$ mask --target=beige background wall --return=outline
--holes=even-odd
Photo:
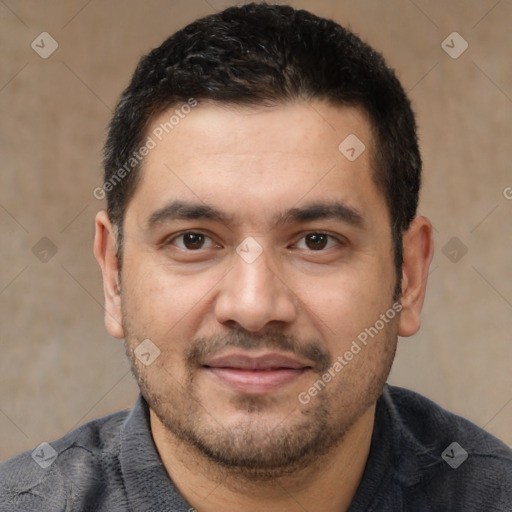
[[[0,1],[0,252],[0,459],[61,436],[81,422],[131,405],[137,392],[125,361],[122,343],[109,337],[103,327],[101,275],[92,254],[93,220],[95,212],[104,205],[91,194],[101,182],[100,152],[108,119],[140,56],[184,24],[233,3],[213,0]],[[512,260],[512,198],[512,156],[511,129],[512,114],[512,2],[508,0],[388,0],[336,0],[296,1],[292,3],[346,24],[386,55],[406,87],[417,111],[425,164],[424,186],[420,212],[430,217],[435,227],[436,251],[420,334],[402,341],[390,381],[419,391],[512,444]],[[58,49],[46,59],[39,57],[30,44],[44,30],[58,42]],[[458,59],[452,59],[440,45],[455,30],[470,44]],[[460,51],[459,41],[446,43]]]

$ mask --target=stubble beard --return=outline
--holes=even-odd
[[[238,332],[214,340],[194,340],[185,358],[186,380],[182,385],[172,378],[172,369],[158,368],[160,378],[151,375],[151,369],[146,369],[137,364],[132,350],[140,341],[125,317],[124,321],[127,353],[141,392],[151,409],[168,432],[170,440],[176,445],[180,443],[224,477],[228,475],[249,481],[270,481],[314,467],[341,442],[346,433],[379,397],[389,374],[395,353],[397,340],[396,329],[397,322],[389,322],[379,338],[372,343],[380,343],[380,352],[372,355],[379,359],[373,375],[362,378],[349,364],[306,405],[287,404],[291,412],[281,419],[269,421],[266,412],[277,409],[273,397],[238,395],[232,399],[232,407],[245,414],[246,419],[235,424],[224,425],[223,418],[216,417],[214,407],[201,402],[195,380],[198,369],[193,363],[207,348],[215,352],[221,346],[237,346],[243,348],[265,347],[287,349],[300,346],[295,339],[276,333],[260,337]],[[314,341],[306,346],[301,344],[301,351],[320,352],[318,357],[319,365],[314,382],[333,364],[333,356],[322,352],[322,346]]]

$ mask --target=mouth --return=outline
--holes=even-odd
[[[244,394],[263,395],[273,392],[293,382],[314,366],[307,362],[286,354],[274,353],[253,354],[245,352],[238,352],[212,358],[202,365],[202,369],[223,385]]]

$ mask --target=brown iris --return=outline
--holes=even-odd
[[[188,249],[192,250],[196,249],[200,249],[203,245],[205,241],[205,236],[199,233],[186,233],[182,235],[183,237],[183,245]]]
[[[309,249],[314,250],[320,250],[325,248],[327,244],[328,240],[328,235],[321,233],[313,233],[306,236],[305,239],[306,245]]]

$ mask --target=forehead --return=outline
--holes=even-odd
[[[275,217],[280,208],[291,207],[303,201],[311,202],[341,200],[359,210],[372,203],[386,204],[382,195],[377,189],[372,178],[372,156],[374,145],[371,126],[365,113],[354,107],[338,107],[318,102],[281,104],[273,107],[232,106],[210,102],[202,103],[192,109],[180,109],[179,104],[153,119],[146,135],[153,140],[153,147],[145,158],[141,171],[141,180],[127,210],[127,219],[131,212],[138,217],[150,215],[151,211],[175,199],[200,201],[226,211],[232,216],[249,214],[263,222],[266,215]]]
[[[206,101],[191,109],[181,111],[186,105],[176,105],[152,120],[148,133],[160,148],[176,143],[173,151],[189,155],[200,147],[201,154],[226,152],[228,149],[232,154],[243,153],[258,153],[263,157],[274,152],[302,155],[320,153],[327,157],[334,158],[339,157],[339,143],[348,135],[355,135],[364,140],[369,150],[374,145],[369,118],[363,110],[357,107],[348,107],[334,106],[322,101],[301,102],[279,103],[273,106],[257,106],[235,105]],[[154,160],[156,151],[151,153],[148,161]]]

